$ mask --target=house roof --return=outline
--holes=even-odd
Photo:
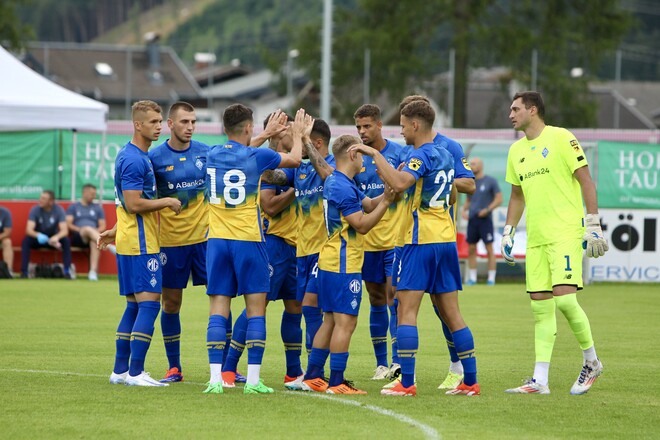
[[[35,70],[64,87],[105,102],[123,102],[129,94],[132,100],[149,99],[159,102],[170,102],[177,99],[192,100],[200,97],[200,89],[186,67],[171,48],[157,45],[153,46],[157,64],[152,63],[146,46],[123,46],[88,44],[54,43],[31,43],[28,48],[29,55],[25,57],[24,62]],[[97,68],[97,62],[106,64]]]

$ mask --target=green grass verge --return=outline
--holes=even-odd
[[[461,296],[461,309],[476,339],[481,397],[446,396],[436,388],[446,373],[448,358],[439,324],[425,298],[420,315],[420,349],[417,360],[418,390],[417,398],[393,398],[378,395],[382,383],[369,381],[375,365],[368,329],[369,305],[365,297],[358,327],[351,346],[347,376],[370,393],[366,396],[322,398],[283,390],[284,356],[279,331],[282,303],[271,304],[268,311],[268,343],[261,375],[277,392],[269,396],[244,396],[240,387],[220,395],[202,395],[208,372],[205,338],[209,303],[202,288],[186,289],[182,317],[182,357],[186,382],[165,388],[147,389],[109,385],[107,380],[113,364],[115,330],[125,302],[118,296],[116,280],[103,279],[97,283],[79,281],[16,280],[0,281],[0,334],[0,389],[3,393],[0,423],[3,438],[394,438],[485,438],[657,438],[660,432],[657,340],[660,305],[658,285],[589,285],[579,299],[590,318],[598,352],[606,370],[587,396],[571,396],[568,392],[581,367],[581,352],[564,318],[558,312],[558,333],[550,376],[551,396],[508,395],[503,392],[533,373],[533,321],[523,284],[469,287]],[[146,364],[154,377],[161,377],[167,366],[158,323]],[[243,303],[240,299],[233,304],[236,317]],[[244,355],[238,370],[246,371]],[[350,400],[359,405],[341,404]]]

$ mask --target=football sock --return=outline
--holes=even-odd
[[[217,364],[212,370],[212,376],[213,376],[214,369],[217,369],[217,365],[222,365],[223,351],[226,344],[226,334],[227,318],[221,315],[210,315],[207,330],[207,347],[209,362],[211,364]],[[212,377],[211,382],[214,383],[218,380],[214,382]]]
[[[226,344],[223,353],[223,364],[225,363],[229,352],[230,347],[233,334],[232,329],[233,329],[232,322],[232,313],[230,309],[230,311],[227,320],[227,325]]]
[[[546,386],[548,385],[548,381],[550,362],[536,362],[534,372],[533,378],[535,382],[541,385]]]
[[[587,315],[578,303],[576,293],[554,297],[555,303],[567,320],[572,331],[579,343],[582,350],[586,350],[594,346],[590,324]]]
[[[284,311],[282,315],[281,328],[281,336],[285,350],[286,366],[286,375],[290,377],[297,377],[303,374],[301,366],[302,336],[302,330],[301,326],[302,314],[292,314]]]
[[[376,359],[376,366],[382,365],[386,366],[388,365],[387,356],[387,344],[388,316],[387,304],[382,306],[371,306],[370,311],[370,333]]]
[[[414,384],[415,374],[415,358],[418,348],[419,343],[417,326],[405,325],[400,325],[397,330],[398,352],[402,372],[401,381],[403,387],[407,388]]]
[[[550,363],[557,332],[557,326],[555,312],[555,301],[551,300],[531,300],[531,306],[535,322],[535,362],[545,362]]]
[[[305,344],[308,354],[312,348],[313,341],[316,334],[322,323],[323,318],[321,310],[319,307],[307,306],[302,306],[302,313],[305,320],[306,330],[305,328],[306,337]]]
[[[180,313],[167,313],[163,311],[161,314],[161,327],[165,349],[169,364],[169,368],[178,368],[181,372],[180,357],[180,336],[181,332]]]
[[[237,372],[237,365],[245,348],[248,323],[248,320],[245,308],[234,324],[233,334],[225,361],[223,363],[223,371]]]
[[[341,353],[330,353],[330,366],[331,374],[329,382],[329,387],[340,385],[344,382],[344,373],[346,369],[349,352],[343,352]]]
[[[138,313],[132,331],[130,344],[131,356],[129,366],[129,376],[135,376],[140,375],[144,369],[145,358],[150,345],[154,330],[154,324],[160,310],[160,301],[143,301],[138,304]]]
[[[389,328],[391,338],[392,354],[392,363],[396,363],[399,364],[397,336],[397,315],[398,299],[394,299],[394,302],[392,306],[389,306],[390,313]]]
[[[322,377],[325,364],[329,355],[329,349],[312,348],[308,360],[308,365],[307,370],[305,375],[305,379],[312,379]]]
[[[248,353],[248,370],[247,383],[251,385],[258,385],[259,381],[259,377],[260,367],[262,363],[266,342],[266,320],[265,316],[254,316],[247,319],[246,343],[245,343]],[[258,369],[253,367],[258,365]]]
[[[468,386],[474,385],[477,381],[477,366],[476,361],[474,339],[469,327],[465,327],[452,333],[452,335],[456,351],[464,369],[464,383]]]
[[[496,278],[496,270],[489,270],[488,273],[488,281],[494,283]]]
[[[130,346],[131,333],[138,313],[138,304],[135,302],[130,302],[126,301],[126,307],[119,324],[116,333],[116,350],[115,363],[113,373],[120,374],[124,373],[129,370]]]
[[[589,362],[593,362],[597,360],[597,356],[595,348],[595,346],[593,346],[585,350],[583,350],[583,356],[584,360]]]
[[[469,280],[473,282],[476,282],[477,280],[477,269],[469,269]]]
[[[444,322],[441,318],[439,311],[436,306],[432,306],[436,315],[441,322],[443,332],[446,342],[447,347],[450,357],[451,362],[455,363],[459,362],[459,357],[458,357],[452,333],[448,326]]]
[[[210,383],[213,384],[220,382],[222,379],[221,372],[222,368],[222,364],[218,363],[210,363]]]

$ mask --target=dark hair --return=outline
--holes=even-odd
[[[426,123],[429,128],[432,127],[435,120],[435,113],[429,102],[422,100],[414,100],[405,106],[401,111],[401,116],[411,119],[418,119]]]
[[[84,190],[88,188],[91,188],[95,190],[98,188],[96,186],[90,183],[87,183],[83,185],[82,189]]]
[[[545,114],[545,110],[544,103],[542,97],[540,93],[535,91],[525,91],[523,92],[519,92],[514,95],[512,102],[520,98],[526,109],[528,109],[533,106],[537,107],[537,112],[540,119],[544,121]]]
[[[325,145],[329,145],[331,137],[331,133],[330,129],[328,125],[324,120],[320,119],[315,119],[312,130],[311,135],[315,135],[320,138],[324,141]]]
[[[275,112],[272,112],[264,119],[263,124],[263,128],[265,129],[271,117]],[[294,118],[288,114],[286,114],[287,117],[287,121],[290,122],[294,121]]]
[[[377,105],[373,104],[364,104],[357,109],[353,115],[354,119],[362,118],[367,117],[371,117],[375,121],[381,121],[381,110]]]
[[[227,134],[235,134],[241,130],[246,122],[253,122],[253,113],[251,109],[242,104],[232,104],[226,108],[223,114],[223,123],[224,129]]]
[[[43,190],[42,193],[48,194],[51,200],[55,200],[55,194],[53,190]]]
[[[401,112],[405,106],[414,101],[420,100],[430,104],[430,102],[428,98],[424,96],[420,95],[410,95],[403,99],[399,105],[399,112]]]
[[[332,152],[335,157],[341,157],[345,156],[349,147],[353,145],[361,143],[360,139],[355,136],[351,135],[342,135],[335,139],[332,146]]]
[[[177,111],[181,109],[190,112],[194,112],[195,110],[194,106],[191,104],[187,102],[182,101],[178,101],[173,104],[169,107],[168,117],[171,118],[174,116]]]

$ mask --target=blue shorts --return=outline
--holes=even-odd
[[[356,316],[358,315],[362,294],[362,281],[360,273],[337,273],[318,270],[318,283],[319,288],[318,299],[319,306],[324,312],[341,313]]]
[[[207,294],[228,296],[232,297],[237,295],[257,293],[267,293],[269,289],[268,259],[265,244],[261,242],[256,242],[210,238],[207,245],[207,257],[206,268],[208,276]]]
[[[399,277],[400,277],[401,268],[402,264],[401,263],[402,247],[394,247],[392,262],[392,286],[397,287]]]
[[[318,266],[318,261],[319,253],[297,258],[297,290],[296,299],[302,303],[305,293],[309,293],[318,294],[317,282]]]
[[[198,244],[173,247],[161,247],[161,260],[163,267],[163,288],[182,289],[186,288],[188,281],[192,274],[193,285],[204,285],[207,283],[206,266],[206,258],[207,242],[196,243]]]
[[[379,251],[364,251],[364,260],[362,270],[362,277],[365,282],[377,283],[381,284],[386,282],[386,277],[392,277],[392,268],[394,253],[394,249],[389,250]]]
[[[416,245],[404,245],[401,260],[402,264],[400,276],[397,287],[397,291],[406,290],[424,291],[431,294],[444,293],[462,290],[460,267],[457,250],[455,242]]]
[[[296,299],[297,287],[296,272],[297,268],[296,251],[296,247],[289,244],[282,238],[278,236],[266,234],[266,248],[269,261],[270,289],[267,296],[268,301]]]
[[[159,254],[150,254],[133,256],[121,255],[117,255],[118,278],[120,295],[129,295],[142,292],[162,293],[162,266]]]
[[[466,241],[470,244],[475,244],[482,240],[486,244],[494,242],[494,228],[491,215],[485,218],[476,217],[469,220],[467,228]]]

